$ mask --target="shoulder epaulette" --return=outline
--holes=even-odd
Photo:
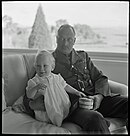
[[[87,62],[89,55],[88,57],[88,53],[83,50],[80,50],[76,52],[83,58],[86,59]]]

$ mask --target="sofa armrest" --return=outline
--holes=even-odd
[[[128,96],[128,86],[124,84],[110,80],[107,82],[109,82],[110,88],[112,93],[120,94],[124,96]]]

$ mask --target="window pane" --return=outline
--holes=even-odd
[[[128,29],[129,9],[129,2],[84,2],[86,1],[78,2],[72,2],[66,1],[58,2],[45,1],[43,2],[41,1],[39,6],[39,2],[34,1],[30,2],[22,1],[20,2],[2,2],[2,37],[3,41],[2,46],[4,48],[23,48],[27,49],[32,48],[42,48],[43,44],[46,44],[46,48],[51,49],[55,49],[56,45],[55,36],[56,38],[56,32],[60,25],[67,23],[71,24],[75,28],[76,34],[76,40],[75,49],[82,50],[90,51],[107,52],[119,52],[128,53],[128,33],[129,27]],[[45,38],[45,35],[47,35],[48,38]],[[29,35],[33,32],[32,36]],[[46,28],[43,27],[46,26]]]

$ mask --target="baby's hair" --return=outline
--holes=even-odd
[[[39,50],[36,55],[35,57],[35,61],[34,64],[36,64],[38,57],[44,56],[42,57],[47,56],[48,56],[50,60],[51,64],[52,62],[52,67],[54,70],[55,66],[55,59],[52,54],[52,53],[46,50]]]

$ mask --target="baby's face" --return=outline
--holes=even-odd
[[[36,66],[36,70],[37,74],[41,77],[44,77],[49,76],[52,70],[52,62],[50,60],[49,56],[39,56],[37,60]]]

